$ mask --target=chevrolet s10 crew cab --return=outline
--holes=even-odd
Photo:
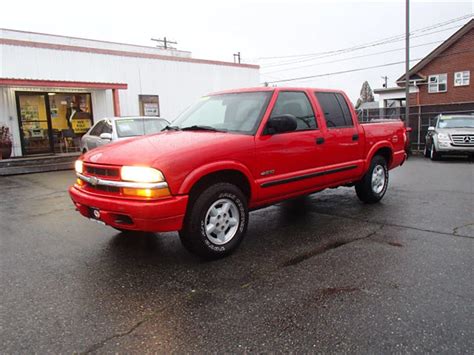
[[[384,195],[387,189],[390,170],[402,164],[406,160],[405,145],[407,138],[404,123],[398,120],[364,124],[359,124],[356,114],[346,95],[341,91],[305,88],[253,88],[222,92],[203,97],[183,113],[161,133],[131,139],[97,148],[86,153],[76,162],[77,181],[68,190],[77,210],[84,216],[104,223],[122,231],[138,231],[159,232],[178,231],[183,245],[190,251],[204,258],[218,258],[232,253],[241,242],[247,230],[249,211],[270,205],[279,201],[339,186],[354,186],[359,199],[367,203],[377,203]]]

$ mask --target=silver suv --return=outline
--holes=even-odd
[[[460,155],[469,155],[474,156],[474,115],[449,115],[441,114],[436,117],[434,126],[429,126],[425,141],[426,142],[424,152],[425,157],[429,157],[433,160],[437,160],[441,158],[441,155],[455,154]]]

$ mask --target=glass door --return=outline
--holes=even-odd
[[[23,154],[26,155],[49,153],[53,152],[53,145],[51,139],[51,126],[49,114],[49,103],[47,99],[47,93],[16,93],[17,106],[19,121]]]

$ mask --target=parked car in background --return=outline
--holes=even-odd
[[[433,160],[438,160],[443,155],[469,155],[474,156],[474,115],[448,115],[440,114],[435,119],[434,125],[429,127],[425,140],[425,146],[424,153],[425,157],[429,157]]]
[[[229,254],[237,248],[246,233],[250,210],[270,205],[283,200],[340,186],[354,186],[359,199],[367,203],[375,203],[382,199],[388,187],[389,170],[400,166],[405,160],[406,129],[403,122],[398,120],[361,124],[347,96],[342,91],[304,88],[260,88],[235,90],[213,94],[202,98],[188,109],[160,134],[126,140],[86,153],[75,164],[77,181],[69,190],[76,209],[84,216],[122,231],[144,231],[155,232],[178,231],[183,245],[192,252],[205,258],[218,258]]]
[[[156,133],[159,132],[169,125],[168,121],[162,118],[152,117],[113,117],[111,118],[105,118],[100,120],[88,130],[88,131],[81,139],[80,149],[83,153],[113,141],[121,140],[133,137]]]

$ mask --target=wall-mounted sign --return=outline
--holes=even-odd
[[[158,95],[139,95],[139,99],[140,115],[143,116],[151,116],[158,117],[160,116],[159,97]]]

